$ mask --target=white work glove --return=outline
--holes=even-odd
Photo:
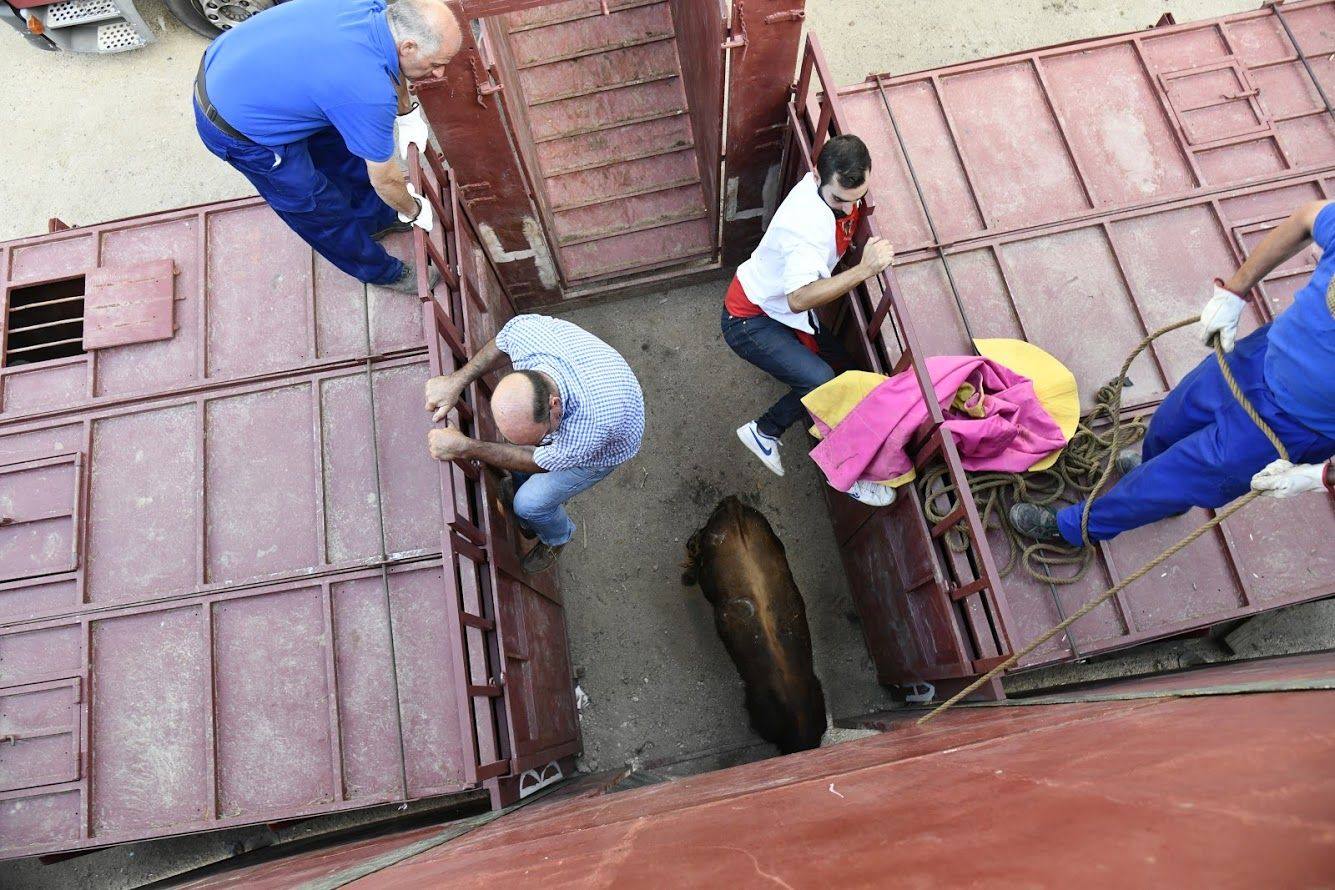
[[[1202,342],[1209,346],[1213,337],[1217,332],[1224,352],[1231,352],[1235,345],[1238,326],[1246,301],[1237,295],[1225,289],[1216,280],[1213,295],[1204,308],[1200,317],[1201,333]]]
[[[1276,460],[1251,478],[1251,489],[1263,492],[1268,496],[1282,499],[1292,497],[1301,493],[1318,491],[1324,488],[1325,464],[1309,464],[1295,465],[1285,460]]]
[[[395,138],[399,154],[406,163],[409,153],[409,146],[414,144],[418,146],[420,152],[425,152],[429,144],[430,130],[422,111],[419,103],[414,103],[413,107],[408,112],[396,116],[395,123]]]
[[[400,222],[410,223],[419,227],[429,234],[434,228],[434,215],[431,204],[418,193],[411,183],[406,183],[406,188],[410,196],[416,200],[419,209],[415,217],[409,217],[401,213],[397,215]]]

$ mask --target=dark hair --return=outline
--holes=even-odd
[[[831,138],[825,143],[817,159],[817,172],[822,186],[829,184],[834,175],[838,174],[838,184],[845,188],[856,188],[862,184],[871,168],[871,157],[865,144],[857,135],[847,134]]]
[[[546,423],[550,417],[550,409],[548,403],[553,390],[547,380],[540,372],[533,370],[519,370],[515,372],[528,379],[532,386],[534,394],[533,413],[533,420],[537,423]]]

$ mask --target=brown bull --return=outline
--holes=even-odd
[[[764,516],[730,496],[721,501],[704,526],[689,539],[683,584],[698,584],[713,607],[717,631],[744,682],[748,714],[755,732],[785,753],[817,747],[826,727],[826,711],[821,685],[814,672],[810,634],[803,600],[793,580],[783,545]]]

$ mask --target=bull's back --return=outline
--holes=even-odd
[[[810,635],[803,601],[792,576],[782,544],[763,515],[730,497],[721,503],[699,535],[695,566],[702,591],[714,606],[716,629],[746,686],[748,711],[758,732],[785,751],[817,745],[825,726],[824,696],[814,672]]]

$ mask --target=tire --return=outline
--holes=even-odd
[[[200,7],[194,0],[165,0],[166,5],[175,18],[188,28],[198,34],[211,40],[220,34],[223,30],[216,26],[205,16]]]

